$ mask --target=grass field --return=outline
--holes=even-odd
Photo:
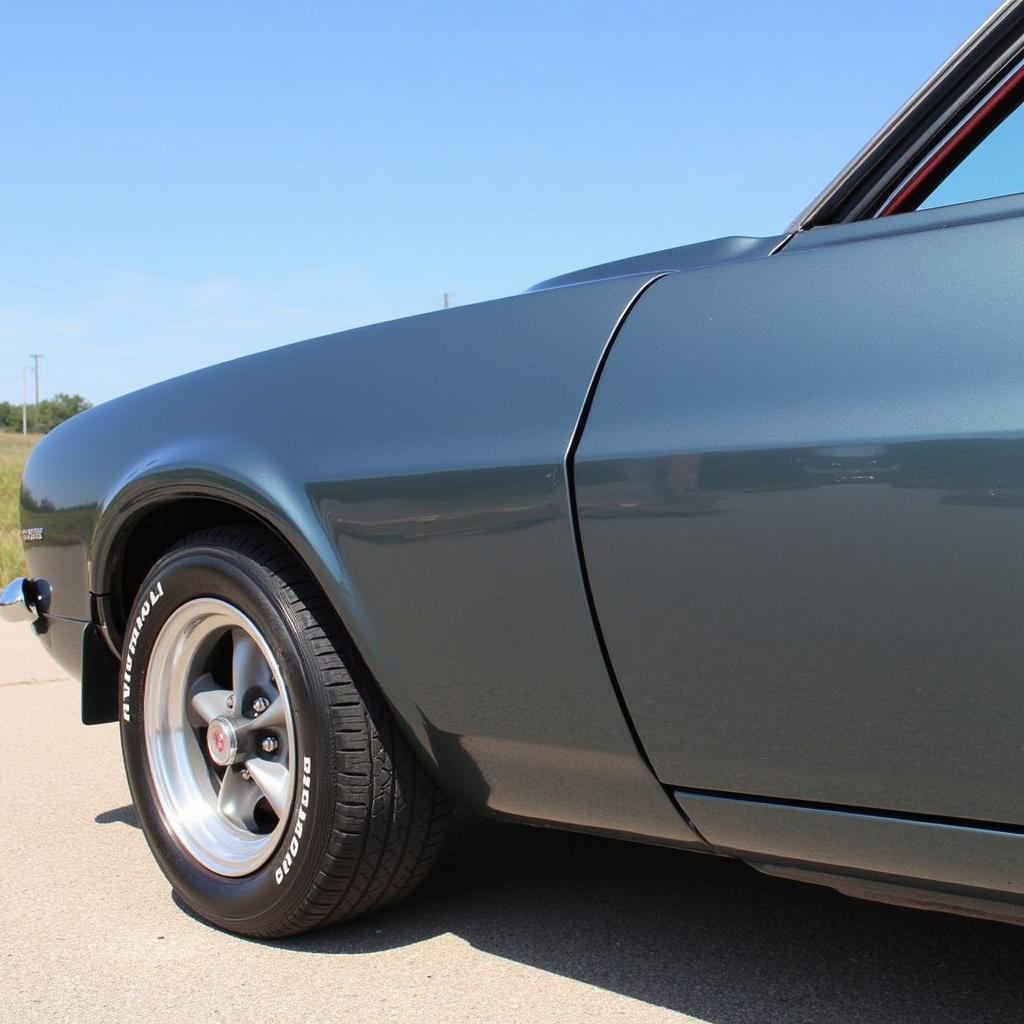
[[[19,489],[23,467],[31,449],[39,437],[31,435],[25,437],[18,434],[0,433],[0,587],[12,578],[24,574],[25,570],[19,531],[19,512],[18,507]]]

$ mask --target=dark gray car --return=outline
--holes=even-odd
[[[1024,922],[1024,517],[1024,6],[1017,0],[1001,7],[788,230],[773,238],[728,238],[578,271],[511,298],[324,337],[207,369],[112,401],[55,430],[34,449],[22,486],[22,525],[31,577],[6,588],[4,614],[28,618],[57,661],[81,679],[84,722],[119,721],[131,794],[153,853],[184,902],[217,925],[256,936],[286,935],[384,907],[418,885],[444,842],[452,801],[507,818],[739,857],[763,870],[882,900]]]

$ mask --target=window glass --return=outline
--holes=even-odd
[[[919,204],[918,209],[928,209],[1024,192],[1024,105],[1009,115],[994,131],[966,156],[923,202]]]

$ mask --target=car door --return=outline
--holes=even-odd
[[[1024,824],[1024,197],[1017,195],[810,230],[773,256],[666,276],[644,294],[613,344],[573,461],[582,549],[596,616],[635,733],[660,780],[671,787],[798,803],[995,823]]]

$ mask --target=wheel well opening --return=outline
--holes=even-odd
[[[110,597],[107,607],[106,624],[112,642],[119,647],[122,640],[128,613],[141,584],[157,560],[179,541],[192,534],[208,528],[232,525],[253,525],[282,540],[278,534],[262,520],[236,505],[212,498],[193,497],[159,504],[143,512],[126,527],[113,555],[107,578]]]

